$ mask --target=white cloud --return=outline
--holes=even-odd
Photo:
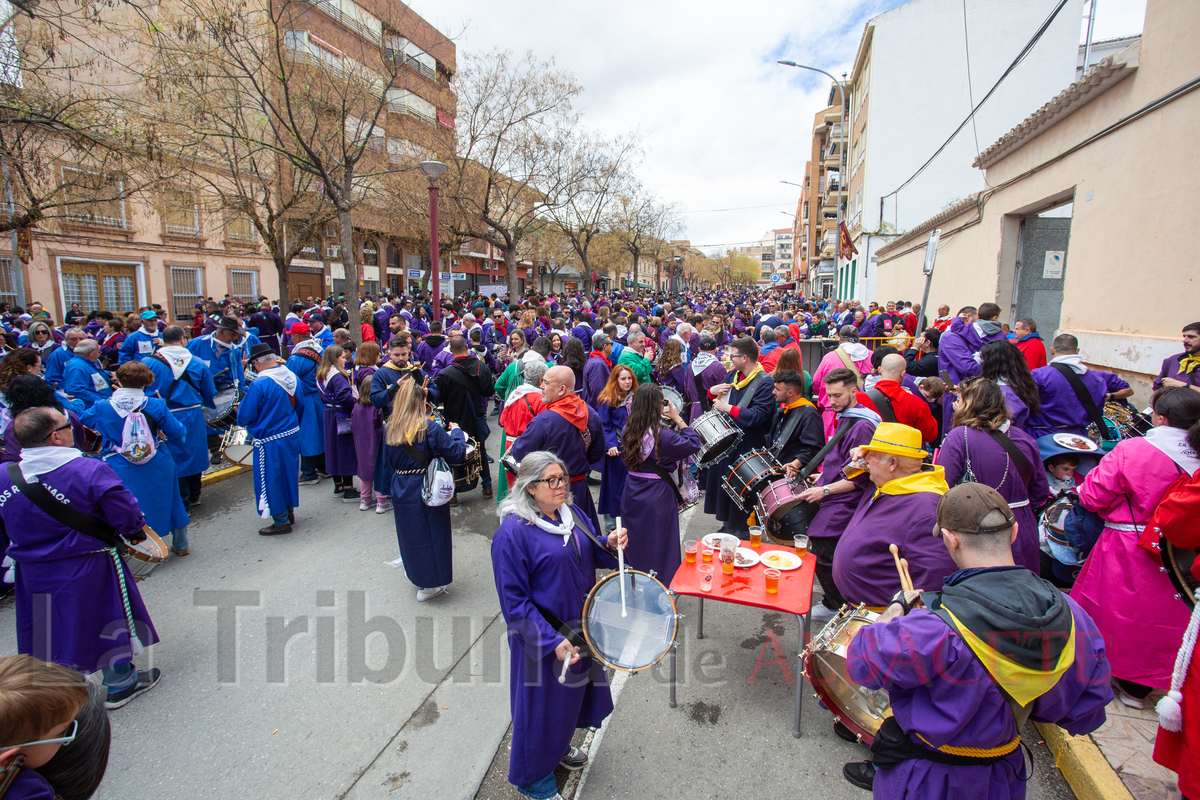
[[[767,229],[791,225],[781,211],[794,212],[798,191],[779,180],[801,182],[810,151],[812,119],[828,99],[829,81],[822,76],[774,63],[781,58],[814,65],[838,75],[851,68],[866,18],[901,4],[899,0],[749,0],[733,3],[672,0],[544,3],[530,0],[410,0],[411,7],[442,32],[456,37],[459,53],[504,49],[554,58],[559,68],[572,72],[585,90],[578,104],[586,124],[610,135],[639,130],[648,152],[640,176],[652,190],[690,212],[775,204],[779,207],[686,214],[687,236],[697,245],[754,241]],[[1146,0],[1106,0],[1098,4],[1097,39],[1140,31]]]

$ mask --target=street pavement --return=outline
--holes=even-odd
[[[420,604],[402,571],[388,564],[398,555],[393,514],[379,515],[333,499],[331,481],[302,488],[294,534],[261,538],[248,474],[207,487],[190,527],[191,555],[172,558],[140,587],[162,641],[137,658],[139,668],[158,666],[164,674],[157,688],[111,714],[114,740],[107,775],[96,797],[129,800],[169,797],[440,798],[511,800],[519,796],[506,780],[509,742],[508,651],[493,582],[489,549],[496,522],[494,501],[471,491],[453,508],[454,580],[448,595]],[[588,748],[593,761],[582,773],[559,772],[560,784],[567,798],[667,797],[802,794],[819,798],[866,797],[841,779],[841,765],[867,753],[832,736],[830,715],[805,693],[802,738],[791,738],[796,643],[796,619],[716,602],[706,604],[705,640],[695,640],[695,600],[683,597],[677,709],[668,708],[666,668],[613,677],[616,710],[602,730],[577,733],[576,744]],[[1030,798],[1071,798],[1044,747],[1039,748]],[[12,601],[0,603],[0,653],[16,652]],[[714,530],[712,519],[693,509],[683,519],[687,539]],[[786,669],[770,647],[768,632],[774,632],[788,656]]]

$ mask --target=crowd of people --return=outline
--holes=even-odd
[[[465,295],[433,304],[423,297],[311,298],[290,304],[207,300],[185,327],[154,305],[127,317],[73,307],[57,326],[40,304],[0,311],[11,348],[0,363],[0,417],[7,474],[0,474],[0,540],[14,569],[19,651],[84,673],[101,672],[105,706],[117,709],[157,683],[159,671],[135,669],[132,659],[159,637],[123,561],[94,540],[143,541],[146,527],[168,539],[177,557],[189,554],[189,511],[201,502],[202,476],[232,442],[252,447],[253,500],[267,537],[293,533],[301,486],[332,482],[333,500],[394,517],[401,566],[421,603],[445,594],[453,583],[452,506],[474,487],[498,504],[492,563],[513,657],[513,747],[509,778],[528,798],[554,798],[553,768],[582,769],[587,756],[569,743],[575,727],[597,725],[613,709],[603,668],[580,652],[551,620],[576,621],[599,567],[612,567],[619,547],[628,565],[669,585],[681,561],[680,510],[699,503],[720,531],[744,537],[759,518],[736,501],[726,479],[743,456],[768,452],[814,512],[807,526],[821,597],[812,619],[826,623],[847,603],[883,614],[855,640],[848,658],[855,681],[890,692],[898,726],[891,753],[846,766],[845,778],[882,796],[957,796],[960,787],[991,784],[997,797],[1024,793],[1018,721],[1031,715],[1080,734],[1098,727],[1110,699],[1143,708],[1163,692],[1183,705],[1184,728],[1162,752],[1188,796],[1199,797],[1200,687],[1175,656],[1196,639],[1196,620],[1141,542],[1160,504],[1183,501],[1200,468],[1200,322],[1183,328],[1183,352],[1164,361],[1145,416],[1127,403],[1134,390],[1122,377],[1089,366],[1076,336],[1062,331],[1046,346],[1033,319],[1001,324],[995,303],[939,311],[931,323],[910,302],[871,304],[743,292],[683,295]],[[709,443],[692,425],[713,418],[741,434],[735,446],[701,469],[698,456]],[[887,544],[903,551],[924,598],[904,592]],[[454,472],[454,488],[445,503],[431,499],[430,485],[442,462]],[[1019,631],[1020,646],[983,651],[983,631]],[[50,714],[27,735],[60,734],[62,720]],[[1049,526],[1043,510],[1058,502],[1072,525]],[[1002,676],[988,666],[993,655],[1022,667]],[[76,691],[62,713],[88,705]],[[34,600],[53,597],[53,614]],[[978,678],[971,693],[952,688]]]

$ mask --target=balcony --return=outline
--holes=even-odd
[[[338,3],[332,2],[332,0],[307,0],[311,5],[353,32],[377,45],[382,44],[382,35],[381,30],[376,30],[354,17],[344,12]]]
[[[164,227],[166,235],[197,237],[200,233],[199,226],[194,224],[190,225],[165,222]]]
[[[407,54],[402,50],[388,45],[385,49],[385,57],[390,61],[399,63],[401,67],[408,68],[430,81],[441,84],[446,83],[439,80],[438,74],[435,69],[418,60],[418,56]]]
[[[128,219],[102,215],[83,211],[67,211],[66,220],[72,224],[105,227],[124,230],[129,230]]]

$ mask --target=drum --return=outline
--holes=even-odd
[[[478,484],[481,474],[479,451],[476,440],[468,438],[465,457],[461,463],[449,465],[453,474],[456,492],[465,492],[473,490]]]
[[[1161,559],[1168,576],[1178,592],[1177,596],[1192,610],[1196,607],[1196,592],[1200,589],[1200,566],[1197,562],[1197,552],[1179,548],[1173,545],[1164,537],[1160,536],[1159,547]]]
[[[757,516],[761,525],[767,519],[782,519],[786,513],[801,502],[800,495],[804,490],[804,486],[794,486],[788,478],[781,478],[771,482],[760,492],[757,507]]]
[[[83,443],[77,443],[78,448],[86,457],[99,457],[102,446],[102,437],[98,432],[90,428],[84,427],[85,439]]]
[[[221,455],[225,460],[234,465],[248,467],[252,466],[253,448],[253,438],[248,429],[232,425],[222,438],[221,447]]]
[[[806,534],[813,519],[820,509],[819,503],[799,502],[790,509],[779,519],[766,518],[765,522],[766,532],[769,539],[776,543],[789,546],[793,544],[794,536]]]
[[[730,416],[720,411],[712,410],[697,418],[691,426],[701,438],[702,445],[697,455],[697,463],[702,468],[707,467],[721,459],[726,453],[741,441],[743,434],[742,430],[736,426]]]
[[[879,614],[866,610],[864,606],[853,607],[848,605],[842,608],[812,640],[804,652],[804,673],[812,685],[817,695],[833,713],[835,722],[840,722],[857,735],[863,743],[870,745],[885,719],[892,715],[889,698],[886,690],[869,690],[855,683],[849,676],[846,663],[847,647],[854,635],[864,626],[877,622]]]
[[[612,572],[600,580],[587,595],[582,611],[582,633],[592,656],[608,668],[637,673],[654,665],[670,652],[676,638],[679,618],[673,593],[652,575],[641,571],[626,569],[624,573]],[[622,578],[625,584],[627,618],[622,618],[621,584]]]
[[[783,467],[771,453],[765,450],[755,450],[741,456],[734,464],[723,482],[724,489],[742,510],[749,511],[753,509],[758,498],[758,493],[771,481],[783,475]]]
[[[440,407],[436,407],[428,406],[428,419],[439,424],[443,429],[448,430],[449,428],[448,424]]]
[[[518,474],[519,468],[519,463],[510,451],[502,456],[500,460],[501,464],[507,471],[515,476]]]
[[[237,405],[239,398],[239,393],[236,386],[231,386],[217,392],[214,398],[215,408],[202,407],[206,423],[210,427],[216,429],[224,429],[236,424],[237,412]]]
[[[685,410],[684,406],[686,402],[682,394],[672,387],[662,386],[660,388],[664,397],[664,406],[663,415],[666,416],[666,403],[672,403],[682,416]]]
[[[136,544],[125,542],[125,552],[121,554],[127,568],[136,581],[140,581],[150,576],[168,557],[168,548],[161,538],[148,526],[144,525],[142,529],[145,533],[147,538],[143,541]]]

